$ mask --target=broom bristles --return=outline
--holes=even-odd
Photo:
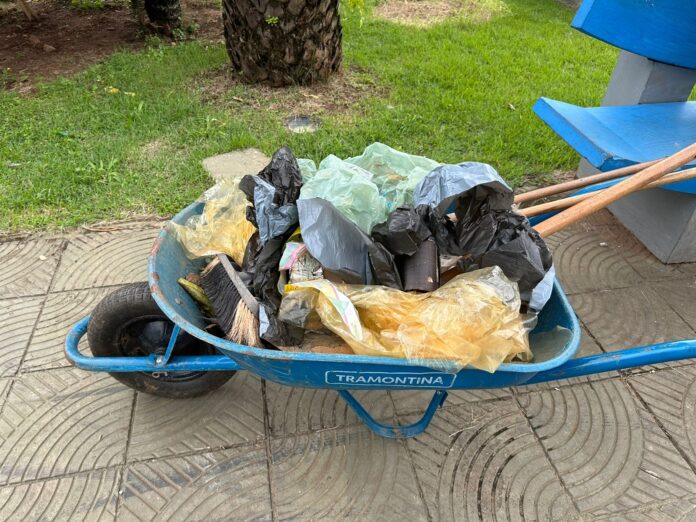
[[[259,321],[257,316],[255,316],[246,304],[240,300],[237,306],[233,323],[227,338],[237,343],[255,347],[260,347],[261,343],[259,335]]]

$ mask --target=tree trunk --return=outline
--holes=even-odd
[[[179,27],[181,23],[181,9],[180,0],[144,0],[144,7],[150,21],[154,27],[166,34],[171,34],[172,30]]]
[[[265,83],[275,86],[295,84],[310,84],[327,78],[340,67],[342,57],[341,46],[342,31],[338,9],[339,0],[223,0],[223,18],[226,46],[234,69],[240,72],[243,80],[252,83]]]

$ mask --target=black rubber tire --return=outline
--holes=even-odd
[[[96,357],[119,357],[131,355],[146,355],[150,353],[164,353],[173,324],[159,308],[152,297],[147,283],[134,283],[121,288],[105,297],[93,311],[87,334],[91,352]],[[114,378],[137,391],[169,398],[186,398],[200,396],[220,387],[232,377],[235,371],[221,372],[190,372],[186,374],[160,372],[159,376],[144,372],[110,373]],[[182,331],[179,335],[173,353],[180,355],[200,355],[217,353],[214,347]]]

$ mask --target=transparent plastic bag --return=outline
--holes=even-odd
[[[205,192],[200,200],[206,203],[201,215],[192,216],[184,225],[171,224],[178,234],[179,240],[191,257],[199,257],[224,253],[228,255],[238,264],[242,264],[245,249],[249,239],[256,229],[246,218],[246,210],[249,205],[244,194],[238,187],[239,179],[222,180]]]
[[[381,143],[373,143],[365,149],[362,155],[343,160],[333,155],[326,156],[317,168],[311,160],[298,160],[304,181],[300,199],[320,198],[329,201],[347,218],[368,235],[376,224],[386,221],[389,213],[400,206],[412,203],[415,187],[426,175],[441,164],[424,157],[410,155],[391,148]]]
[[[382,286],[336,285],[324,280],[310,281],[287,285],[279,316],[282,321],[305,326],[315,311],[323,325],[343,339],[357,354],[406,358],[416,363],[438,368],[462,367],[469,365],[492,373],[502,363],[516,357],[523,361],[532,360],[524,317],[519,314],[520,298],[516,285],[508,280],[499,268],[491,267],[457,276],[434,292],[423,294],[409,293]]]
[[[310,159],[302,158],[298,158],[297,161],[302,177],[304,184],[308,181],[315,175],[317,171],[317,167],[314,161]]]
[[[334,156],[329,156],[322,161],[316,173],[308,180],[304,184],[301,190],[300,200],[305,199],[320,198],[332,203],[340,213],[356,225],[364,232],[369,234],[375,224],[385,221],[388,214],[386,201],[379,193],[377,185],[373,182],[371,173],[359,167],[346,162]]]
[[[373,174],[373,182],[378,186],[379,192],[386,200],[389,213],[400,206],[411,204],[415,187],[428,173],[440,165],[438,162],[422,156],[411,155],[394,149],[381,143],[377,142],[367,146],[362,155],[346,159],[346,162],[359,166]]]

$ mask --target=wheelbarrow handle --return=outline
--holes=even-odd
[[[686,359],[696,358],[696,339],[667,342],[613,352],[604,353],[573,359],[555,368],[537,373],[531,379],[523,384],[527,385],[565,379],[606,372],[626,369]]]
[[[234,371],[242,369],[235,361],[224,355],[168,356],[172,353],[173,343],[168,348],[168,355],[159,362],[155,355],[132,357],[94,357],[82,354],[78,346],[81,339],[86,333],[89,326],[90,316],[86,316],[71,328],[66,338],[64,349],[66,357],[71,364],[80,369],[90,371],[103,371],[113,373],[127,372],[198,371]]]

